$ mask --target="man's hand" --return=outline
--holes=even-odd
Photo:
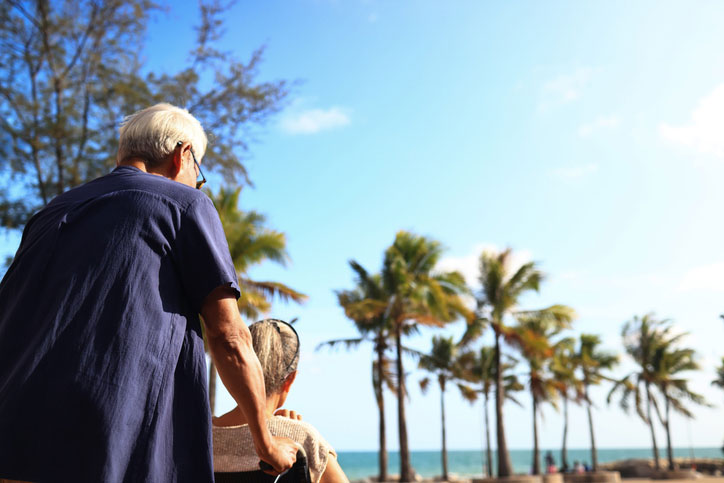
[[[278,409],[274,414],[274,415],[300,421],[302,420],[302,416],[295,411],[287,409]]]
[[[296,455],[300,445],[288,438],[278,437],[272,437],[272,444],[268,451],[264,454],[257,450],[261,460],[271,465],[275,471],[266,471],[264,472],[275,476],[290,469],[296,461]]]

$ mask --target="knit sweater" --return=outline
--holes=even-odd
[[[259,458],[255,453],[252,436],[248,425],[225,427],[213,426],[213,463],[215,472],[230,472],[259,470]],[[274,416],[267,421],[270,432],[273,436],[287,437],[300,444],[303,448],[307,458],[312,483],[317,483],[325,471],[329,455],[336,457],[335,451],[313,426],[306,422],[294,420],[284,417]]]

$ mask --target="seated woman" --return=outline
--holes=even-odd
[[[294,412],[285,410],[275,411],[282,406],[295,379],[299,357],[299,338],[293,327],[288,323],[274,319],[266,319],[250,325],[253,346],[262,367],[265,381],[267,412],[269,428],[272,435],[289,438],[300,444],[304,449],[309,467],[312,483],[347,483],[348,481],[337,461],[335,451],[324,439],[313,426],[305,422]],[[255,453],[250,431],[241,411],[238,406],[229,412],[217,418],[213,418],[213,459],[215,472],[228,472],[249,471],[258,469],[259,458]]]

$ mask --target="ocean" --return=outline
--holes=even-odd
[[[378,455],[377,451],[363,452],[339,451],[338,461],[350,480],[361,479],[378,474]],[[484,459],[481,450],[460,451],[462,450],[448,451],[448,472],[460,476],[481,476],[483,469],[482,463]],[[416,472],[425,477],[432,477],[441,474],[441,451],[411,451],[411,463]],[[602,448],[598,450],[599,463],[603,463],[631,458],[652,458],[651,448],[619,449]],[[529,473],[531,466],[532,450],[511,450],[510,454],[515,473]],[[590,449],[568,449],[569,466],[573,464],[576,460],[590,464]],[[694,458],[722,458],[721,448],[693,448]],[[388,452],[388,474],[399,474],[399,452]],[[691,456],[691,448],[676,448],[673,456],[687,458]],[[560,448],[550,449],[558,465],[560,465]],[[665,448],[659,448],[662,463],[666,456]],[[542,459],[549,449],[544,449],[540,451]],[[493,461],[497,455],[493,450]]]

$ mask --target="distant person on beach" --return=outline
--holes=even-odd
[[[546,466],[546,473],[551,474],[557,473],[558,471],[557,466],[556,468],[555,460],[551,451],[547,451],[545,458]]]
[[[252,343],[263,369],[266,393],[266,411],[269,429],[273,435],[290,438],[303,447],[309,467],[312,483],[347,483],[347,479],[337,460],[336,452],[311,424],[301,421],[301,417],[293,411],[278,410],[284,403],[297,374],[300,345],[298,335],[291,325],[283,321],[275,319],[267,319],[254,323],[249,328],[252,338]],[[258,459],[254,457],[249,428],[245,414],[238,407],[213,420],[214,471],[224,473],[250,471],[258,469]]]
[[[574,463],[573,472],[577,474],[581,474],[585,473],[585,469],[583,465],[578,461],[575,461]]]
[[[116,168],[109,174],[57,196],[27,222],[18,251],[0,286],[0,478],[35,481],[111,482],[213,482],[210,415],[200,313],[212,359],[250,427],[256,453],[279,473],[293,466],[297,449],[292,441],[272,437],[267,427],[263,374],[252,347],[250,334],[240,317],[236,301],[240,294],[235,271],[218,215],[210,199],[198,189],[203,182],[200,166],[208,142],[200,123],[186,110],[160,103],[127,117],[121,125]]]

